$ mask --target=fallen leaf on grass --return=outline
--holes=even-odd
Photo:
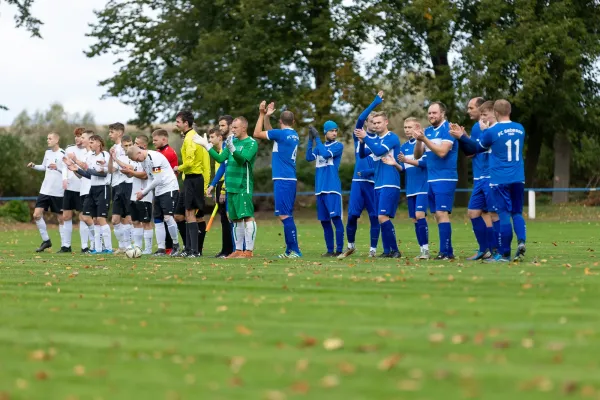
[[[369,344],[365,344],[357,347],[356,350],[357,352],[366,353],[374,352],[378,350],[378,349],[377,345]]]
[[[433,333],[429,335],[429,341],[432,343],[441,343],[444,339],[444,334],[442,333]]]
[[[304,381],[299,381],[294,383],[293,383],[291,387],[291,391],[295,393],[304,394],[308,393],[308,392],[310,388],[308,383]]]
[[[230,379],[229,383],[231,387],[238,387],[243,386],[243,382],[241,378],[239,376],[235,376]]]
[[[321,379],[321,385],[325,388],[330,388],[338,386],[340,382],[338,377],[334,375],[327,375]]]
[[[220,305],[222,306],[218,306],[216,309],[217,312],[224,312],[228,310],[228,307],[225,305]]]
[[[251,335],[252,333],[252,331],[248,328],[243,325],[238,325],[236,328],[236,332],[239,334],[246,336]]]
[[[306,359],[301,359],[296,362],[296,371],[301,372],[305,371],[308,367],[309,365],[309,361]]]
[[[270,390],[265,395],[265,399],[268,400],[285,400],[286,398],[286,394],[280,391]]]
[[[399,354],[394,354],[380,361],[378,365],[378,369],[384,371],[388,371],[391,369],[401,360],[402,356]]]
[[[16,380],[16,384],[17,388],[22,389],[26,389],[28,386],[28,382],[24,379],[20,378]]]
[[[510,347],[510,342],[507,340],[503,340],[501,341],[497,341],[493,343],[494,348],[504,349]]]
[[[459,334],[452,336],[452,343],[455,344],[460,344],[464,343],[468,340],[468,336]]]
[[[299,347],[303,348],[306,347],[310,347],[314,346],[317,342],[317,341],[315,338],[307,336],[303,336],[302,339],[301,344],[300,342]]]
[[[534,345],[534,343],[533,339],[529,338],[523,338],[521,342],[522,347],[523,347],[528,349],[533,347]]]
[[[36,371],[35,378],[38,380],[44,380],[48,379],[49,376],[48,375],[45,371],[38,371],[37,373]]]
[[[582,387],[580,393],[582,397],[591,397],[595,395],[595,389],[594,387],[590,385],[587,385]]]
[[[397,386],[399,390],[404,391],[416,391],[420,389],[420,384],[419,382],[415,380],[406,379],[401,381],[400,381]]]
[[[85,367],[82,365],[76,365],[73,370],[73,371],[77,376],[81,376],[85,375]]]
[[[344,344],[343,340],[339,338],[328,338],[323,342],[323,346],[326,350],[330,351],[337,350],[343,348]]]
[[[47,361],[52,359],[52,356],[48,353],[43,350],[39,349],[30,353],[29,356],[30,359],[36,361]]]
[[[341,362],[338,366],[340,372],[346,375],[351,375],[355,373],[356,369],[356,368],[353,364],[346,362]]]
[[[230,368],[233,373],[238,373],[244,364],[245,364],[246,360],[244,357],[239,356],[235,356],[230,359]]]

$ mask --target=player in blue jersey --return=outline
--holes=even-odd
[[[395,216],[400,198],[400,175],[398,170],[393,166],[388,165],[381,161],[383,157],[388,156],[394,158],[400,153],[400,142],[398,137],[395,133],[388,130],[388,119],[386,114],[382,112],[373,114],[372,129],[378,136],[375,138],[369,137],[363,129],[355,129],[355,134],[360,141],[359,150],[359,157],[364,158],[373,154],[375,179],[375,197],[377,208],[378,218],[381,228],[382,239],[384,250],[381,257],[388,258],[400,258],[401,254],[398,248],[394,226],[391,220]]]
[[[493,227],[490,212],[492,212],[489,188],[489,152],[474,154],[472,160],[473,182],[473,188],[468,207],[468,213],[479,248],[474,255],[466,259],[471,261],[491,258],[492,252],[496,247]],[[482,97],[477,97],[470,100],[467,106],[467,111],[471,120],[475,121],[471,131],[470,137],[475,141],[479,142],[483,131],[480,123],[482,107],[485,103],[485,109],[493,112],[493,102],[485,102]]]
[[[450,135],[448,122],[446,118],[446,106],[440,102],[433,102],[428,108],[428,119],[431,125],[424,132],[418,125],[413,133],[417,142],[414,149],[414,159],[420,159],[425,152],[427,156],[427,165],[429,189],[428,194],[429,205],[431,212],[435,214],[439,229],[440,249],[436,260],[449,260],[454,259],[451,237],[452,231],[449,215],[452,211],[458,176],[457,169],[458,141]]]
[[[413,132],[418,122],[417,118],[410,117],[404,120],[404,133],[410,139],[401,146],[401,151],[397,158],[397,161],[389,157],[382,159],[386,164],[396,166],[397,170],[405,171],[405,184],[408,207],[408,213],[414,224],[417,241],[420,247],[420,254],[415,258],[425,260],[429,259],[429,245],[428,226],[426,218],[428,199],[427,164],[425,155],[418,160],[414,160],[414,148],[416,144],[416,140],[413,136]]]
[[[469,152],[476,153],[481,153],[491,149],[489,163],[491,196],[494,208],[499,217],[500,225],[500,241],[497,255],[485,262],[510,262],[513,227],[519,243],[513,261],[521,260],[526,250],[526,225],[523,217],[524,187],[525,176],[524,172],[523,149],[525,137],[525,131],[522,125],[510,120],[511,106],[509,102],[503,99],[494,102],[494,112],[497,120],[496,124],[486,129],[478,143],[464,135],[461,136],[460,141]]]
[[[296,159],[299,142],[299,135],[292,127],[294,123],[294,114],[290,111],[283,111],[279,118],[280,129],[273,129],[269,120],[275,109],[275,104],[271,103],[267,106],[264,100],[259,107],[259,116],[255,128],[253,138],[258,139],[265,139],[273,141],[272,158],[272,174],[275,202],[275,214],[283,222],[286,247],[285,253],[279,255],[280,258],[296,258],[302,256],[298,243],[296,226],[293,216],[293,212],[296,195]]]
[[[313,126],[309,127],[309,139],[306,154],[306,160],[310,162],[316,161],[315,192],[317,203],[317,216],[323,227],[327,252],[321,255],[325,257],[336,257],[342,254],[344,235],[344,227],[342,221],[342,209],[341,182],[339,176],[339,168],[343,151],[343,144],[337,141],[338,127],[334,121],[327,121],[324,125],[326,143],[322,143],[317,130]],[[336,248],[334,252],[334,235],[332,221],[335,228],[335,240]]]
[[[375,257],[380,230],[380,228],[375,201],[374,178],[374,162],[373,157],[360,158],[359,153],[359,147],[360,143],[357,137],[353,135],[354,143],[355,163],[354,172],[351,185],[350,196],[348,206],[348,216],[346,228],[348,241],[348,245],[346,251],[338,256],[339,260],[347,257],[354,253],[356,249],[355,240],[358,222],[363,210],[367,210],[370,222],[370,244],[369,257]],[[371,113],[383,100],[383,91],[380,91],[372,102],[360,115],[354,128],[361,129],[367,121],[367,134],[371,137],[376,138],[376,134],[371,134],[369,123]]]

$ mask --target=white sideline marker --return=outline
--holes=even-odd
[[[528,215],[529,219],[535,219],[536,215],[535,193],[533,190],[529,190],[528,193]]]

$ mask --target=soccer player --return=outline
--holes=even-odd
[[[66,166],[62,168],[63,182],[63,189],[65,189],[63,200],[64,241],[64,245],[59,252],[72,252],[71,245],[73,227],[72,223],[73,211],[81,212],[82,208],[81,195],[80,197],[81,183],[80,178],[76,176]],[[74,158],[84,159],[87,151],[83,143],[82,135],[86,128],[76,128],[74,131],[75,144],[68,146],[65,152],[65,156],[70,158],[69,154],[74,154]],[[88,231],[81,226],[87,224],[80,220],[80,235],[82,253],[85,253],[88,248]]]
[[[418,160],[414,160],[414,148],[416,144],[416,140],[413,136],[413,131],[418,123],[417,119],[412,116],[404,120],[404,133],[410,139],[401,146],[401,151],[397,158],[397,161],[390,157],[386,157],[381,160],[388,165],[394,165],[399,170],[405,170],[405,184],[409,218],[413,219],[417,241],[420,247],[420,255],[415,258],[425,260],[430,258],[429,249],[429,245],[428,226],[426,216],[428,197],[427,166],[425,155]]]
[[[217,152],[208,141],[205,133],[204,137],[197,135],[194,141],[209,151],[209,155],[217,162],[222,163],[227,159],[227,169],[225,175],[229,216],[233,222],[234,226],[235,251],[225,258],[252,258],[257,228],[254,216],[254,208],[252,200],[254,183],[253,178],[253,170],[258,148],[257,142],[253,138],[249,137],[247,132],[248,122],[245,117],[236,117],[231,126],[231,133],[226,142],[226,146],[221,153]],[[243,251],[244,242],[246,247]]]
[[[322,143],[317,130],[313,126],[309,127],[309,139],[306,154],[306,160],[310,162],[316,161],[315,192],[317,203],[317,216],[323,227],[327,252],[321,255],[325,257],[337,257],[342,254],[344,238],[344,227],[342,221],[342,199],[341,182],[339,176],[339,168],[344,147],[342,143],[337,141],[338,127],[334,121],[326,121],[323,128],[325,135],[326,142]],[[334,234],[332,226],[332,221],[335,228],[335,239],[337,246],[334,253]],[[313,148],[313,140],[315,143]]]
[[[45,171],[45,176],[37,198],[33,216],[42,239],[42,244],[35,250],[42,253],[45,249],[53,247],[48,234],[46,224],[43,217],[43,212],[49,210],[57,215],[59,223],[59,231],[61,239],[61,252],[68,252],[63,250],[64,246],[64,230],[62,213],[63,209],[63,201],[64,191],[62,183],[62,174],[64,151],[59,145],[59,134],[52,132],[47,135],[47,140],[48,150],[45,152],[42,164],[38,165],[32,162],[27,163],[27,167],[40,171]]]
[[[428,196],[430,211],[435,214],[439,230],[440,250],[435,260],[454,260],[454,254],[451,240],[452,230],[449,215],[452,211],[458,177],[457,168],[458,143],[449,131],[449,124],[446,118],[446,106],[440,102],[433,102],[428,109],[428,118],[431,125],[423,131],[420,125],[416,126],[413,135],[417,141],[414,150],[414,157],[419,160],[426,151],[429,189]]]
[[[372,130],[379,136],[375,138],[369,137],[363,129],[354,131],[360,142],[359,155],[362,159],[373,153],[375,163],[374,167],[375,179],[375,197],[378,215],[378,220],[381,226],[382,239],[384,250],[380,257],[387,258],[400,258],[401,254],[398,248],[394,226],[391,220],[395,217],[400,197],[400,175],[398,170],[393,166],[388,165],[380,160],[384,157],[389,156],[394,159],[400,152],[400,142],[398,137],[395,133],[388,130],[388,118],[384,112],[378,112],[373,115]]]
[[[173,254],[171,256],[195,258],[202,256],[204,240],[206,233],[206,224],[203,219],[204,213],[204,198],[210,177],[210,159],[206,150],[193,141],[196,132],[192,127],[194,120],[193,114],[189,111],[180,111],[176,117],[176,126],[184,135],[184,141],[181,149],[182,163],[174,170],[183,174],[183,185],[184,189],[178,202],[176,212],[178,216],[183,210],[185,214],[186,228],[185,241],[185,249],[179,254]]]
[[[524,198],[524,171],[523,150],[525,131],[521,124],[511,121],[511,105],[507,100],[501,99],[494,102],[494,111],[497,121],[495,125],[485,129],[478,143],[464,135],[460,139],[462,145],[473,153],[481,153],[491,149],[489,161],[491,198],[495,210],[499,217],[500,231],[500,244],[496,255],[484,262],[510,262],[511,250],[511,244],[513,237],[513,227],[517,236],[518,246],[513,261],[518,261],[524,256],[526,249],[526,224],[522,215]]]
[[[214,256],[217,258],[225,258],[234,251],[233,246],[233,239],[231,229],[231,225],[227,214],[226,203],[226,187],[224,179],[227,165],[227,159],[221,165],[215,160],[215,167],[216,171],[215,176],[207,190],[206,195],[211,197],[213,189],[217,188],[214,193],[215,199],[218,205],[218,211],[220,215],[222,228],[222,247],[219,253]],[[212,128],[209,132],[209,141],[215,151],[220,154],[223,150],[223,131],[219,125],[219,128]],[[230,125],[226,125],[228,130]],[[230,133],[227,130],[227,135]]]
[[[84,202],[83,211],[84,215],[90,217],[96,216],[94,229],[95,249],[88,253],[93,255],[100,254],[113,254],[111,232],[107,220],[110,203],[110,177],[108,173],[108,167],[110,156],[104,149],[104,140],[98,135],[90,135],[89,140],[90,149],[93,153],[92,157],[87,157],[86,170],[76,163],[68,167],[70,170],[90,180],[90,188],[89,195]]]
[[[148,194],[154,190],[154,217],[159,216],[164,219],[167,225],[169,234],[173,242],[173,252],[177,253],[180,248],[178,240],[178,232],[177,225],[173,217],[178,200],[179,189],[177,178],[166,157],[156,151],[142,149],[134,145],[129,148],[126,155],[133,161],[139,162],[149,182],[144,188],[135,193],[136,201],[142,201]],[[160,234],[159,230],[162,224],[156,224],[157,232],[157,241],[158,249],[162,251],[156,255],[165,255],[165,240],[164,236]]]
[[[272,158],[272,177],[274,189],[275,205],[275,214],[283,222],[286,247],[285,253],[279,254],[279,258],[297,258],[302,256],[297,239],[297,230],[293,216],[293,212],[296,195],[297,180],[296,175],[296,159],[299,142],[299,135],[292,127],[295,121],[293,112],[287,110],[282,112],[279,119],[280,129],[272,129],[269,119],[275,110],[275,104],[271,103],[267,106],[264,100],[259,107],[259,116],[255,128],[253,138],[258,139],[265,139],[273,141]]]
[[[176,168],[179,163],[177,155],[173,148],[168,145],[168,132],[163,129],[156,129],[152,134],[152,139],[155,149],[166,157],[172,168]],[[166,235],[168,228],[162,217],[154,217],[155,228],[157,233],[157,242],[159,234],[163,238],[165,243],[164,254],[160,252],[163,248],[159,248],[157,252],[154,253],[155,256],[159,256],[170,255],[172,252],[172,246],[173,244],[170,235]],[[183,232],[185,235],[185,223],[183,223]],[[162,223],[162,228],[157,226]]]
[[[112,197],[112,221],[114,233],[118,243],[118,249],[115,254],[123,253],[127,248],[131,247],[131,235],[132,231],[130,201],[132,190],[132,179],[121,172],[119,167],[115,160],[119,160],[123,162],[127,162],[127,156],[121,144],[124,137],[125,126],[121,123],[117,123],[109,124],[109,138],[115,143],[110,150],[110,160],[108,164],[108,171],[111,175]],[[128,142],[131,142],[131,138],[127,136]]]
[[[341,259],[348,257],[356,251],[355,240],[358,221],[364,209],[368,212],[370,223],[370,244],[369,257],[375,257],[380,228],[375,201],[374,176],[374,164],[373,157],[360,158],[359,153],[360,142],[356,136],[352,135],[354,140],[355,160],[355,164],[350,193],[347,224],[346,226],[348,242],[347,250],[337,257]],[[372,103],[361,113],[356,123],[355,129],[362,129],[366,121],[370,120],[370,114],[383,100],[383,91],[380,91],[377,95]],[[367,132],[370,137],[375,138],[377,135],[371,133],[369,122]]]

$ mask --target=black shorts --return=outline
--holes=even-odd
[[[79,192],[69,190],[65,190],[63,200],[63,204],[62,206],[63,210],[69,210],[82,211],[82,200]]]
[[[152,203],[144,201],[131,201],[130,205],[132,221],[142,222],[146,223],[151,222],[152,216]]]
[[[153,209],[154,218],[160,219],[164,219],[164,216],[169,215],[174,216],[175,210],[178,200],[179,195],[179,191],[171,191],[154,197],[154,211]]]
[[[113,187],[112,199],[113,203],[112,214],[115,215],[119,215],[124,218],[125,217],[131,215],[131,208],[130,208],[132,189],[132,183],[123,182],[118,185]]]
[[[89,217],[95,218],[97,217],[95,208],[93,207],[91,198],[89,194],[81,196],[82,210],[84,215],[91,216]],[[86,213],[86,210],[90,211],[88,212],[90,213]]]
[[[204,179],[203,175],[200,174],[196,175],[186,175],[184,182],[183,180],[184,192],[183,205],[185,210],[198,210],[196,216],[202,217],[204,214],[204,199],[205,195],[204,190]]]
[[[35,208],[42,208],[46,211],[50,211],[53,213],[62,213],[63,209],[63,197],[59,197],[39,194],[37,198]]]
[[[84,207],[83,211],[84,215],[88,216],[95,217],[107,218],[110,204],[110,186],[106,185],[104,186],[92,186],[90,189],[90,193],[84,201]]]

